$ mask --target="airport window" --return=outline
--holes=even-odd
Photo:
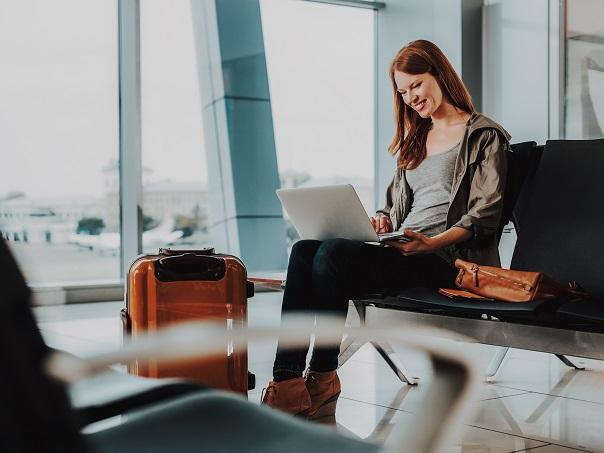
[[[282,187],[350,183],[354,185],[368,212],[373,212],[374,158],[374,10],[294,0],[260,0],[261,12],[278,163]],[[297,236],[293,228],[288,227],[288,240],[290,244]]]
[[[565,77],[566,81],[565,102],[565,137],[569,139],[588,139],[604,137],[604,28],[601,20],[604,15],[604,3],[600,0],[566,0],[566,25],[565,29],[566,63]]]
[[[194,48],[194,39],[190,0],[181,0],[166,2],[162,0],[147,0],[141,3],[141,78],[142,124],[143,208],[143,252],[156,252],[159,247],[171,246],[183,248],[198,248],[212,245],[207,226],[209,201],[199,86]]]
[[[110,280],[119,280],[119,256],[118,187],[111,171],[118,157],[117,84],[117,3],[103,0],[57,0],[52,2],[0,0],[0,97],[2,104],[0,120],[0,144],[4,169],[0,183],[0,232],[9,241],[29,284]]]

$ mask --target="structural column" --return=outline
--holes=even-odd
[[[285,226],[280,204],[275,194],[280,185],[276,153],[259,2],[255,0],[191,0],[196,47],[196,55],[200,85],[210,193],[210,230],[217,250],[236,254],[242,257],[249,270],[283,269],[286,264]]]
[[[140,7],[139,0],[119,0],[118,4],[119,78],[119,141],[120,215],[121,231],[120,238],[122,255],[121,262],[120,275],[126,276],[130,265],[142,250],[142,194],[141,171],[141,100],[140,77]]]

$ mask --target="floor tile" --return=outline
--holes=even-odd
[[[530,453],[577,453],[586,451],[588,450],[579,450],[560,446],[552,444],[528,450],[522,450],[516,453],[521,453],[525,452]]]
[[[604,367],[595,361],[583,361],[587,366],[586,370],[580,371],[567,367],[553,355],[526,351],[519,352],[515,351],[513,356],[506,361],[497,379],[497,384],[505,387],[561,396],[604,404],[604,392],[600,391],[604,388]]]
[[[40,329],[46,332],[68,337],[102,343],[108,346],[117,347],[121,346],[122,334],[122,325],[118,317],[111,318],[98,318],[74,320],[63,321],[45,322],[39,323]]]
[[[256,380],[256,384],[254,389],[249,392],[250,395],[254,393],[260,394],[263,389],[267,387],[268,383],[272,378],[272,362],[268,363],[261,364],[250,364],[249,368],[252,373],[254,373]]]
[[[89,340],[76,338],[57,334],[53,332],[47,332],[43,330],[41,332],[45,342],[49,347],[69,353],[83,358],[95,353],[107,351],[111,346],[107,344]]]
[[[413,427],[414,419],[412,414],[346,399],[340,397],[336,412],[337,429],[342,433],[348,435],[354,435],[360,438],[380,443],[386,441],[390,437],[395,424],[401,423],[405,426]],[[532,448],[546,443],[473,427],[461,425],[456,429],[453,438],[447,442],[447,447],[443,450],[448,453],[461,452],[491,452],[506,453],[523,449]]]
[[[568,447],[593,451],[604,451],[604,405],[548,395],[530,393],[526,394],[484,401],[476,403],[478,410],[472,425],[479,427],[531,438],[553,443]]]
[[[281,309],[282,293],[278,292],[263,292],[259,293],[256,293],[253,298],[248,301],[248,322],[250,326],[278,325],[280,321],[281,315],[280,316]]]
[[[277,346],[277,340],[268,340],[266,341],[254,341],[248,343],[248,360],[250,363],[255,362],[263,363],[264,362],[271,362],[274,360]]]
[[[405,410],[411,412],[415,411],[429,389],[432,374],[425,374],[421,378],[418,386],[410,386],[401,382],[384,362],[374,364],[350,360],[338,371],[342,384],[342,395],[350,399],[392,408]],[[491,384],[482,383],[477,396],[477,400],[485,400],[526,393],[521,390],[510,389]]]

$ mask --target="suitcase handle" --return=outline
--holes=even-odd
[[[222,279],[225,275],[226,270],[224,260],[219,258],[205,255],[199,255],[192,253],[185,253],[180,255],[170,256],[161,258],[154,263],[156,279],[166,282],[177,281],[186,281],[195,280],[216,281]]]
[[[181,250],[177,249],[165,248],[159,248],[159,255],[169,256],[173,256],[185,254],[208,255],[214,255],[215,251],[214,247],[205,247],[207,248],[195,249]]]

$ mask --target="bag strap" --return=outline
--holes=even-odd
[[[589,299],[589,294],[578,282],[574,281],[570,281],[567,285],[566,290],[571,298],[572,301],[583,301]]]

